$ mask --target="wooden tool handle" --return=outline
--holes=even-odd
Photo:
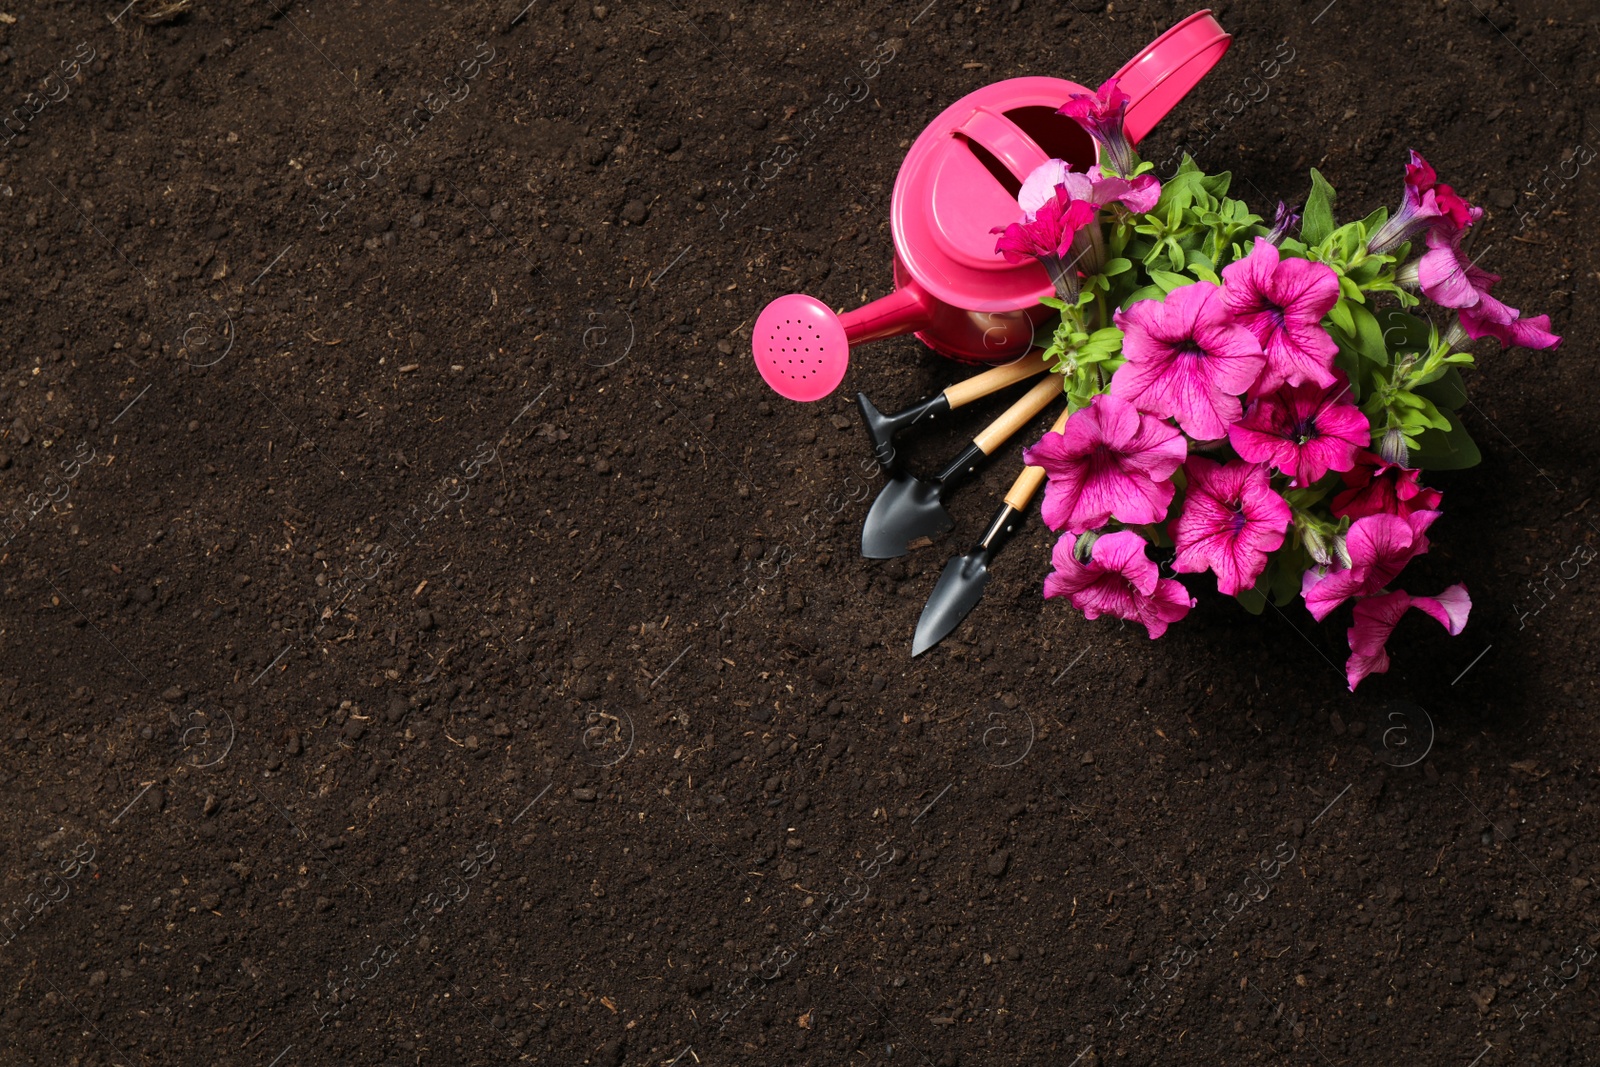
[[[1012,435],[1062,394],[1062,383],[1055,375],[1048,375],[978,435],[973,441],[985,455],[993,454]]]
[[[1019,512],[1027,509],[1032,498],[1037,492],[1045,480],[1047,472],[1040,466],[1028,466],[1016,480],[1004,498],[1007,505]],[[1063,411],[1052,427],[1052,431],[1058,433],[1062,431],[1069,415],[1067,409]]]
[[[1046,367],[1042,349],[1036,348],[1022,357],[1010,363],[987,370],[955,384],[944,390],[944,395],[951,409],[956,409],[1011,385],[1035,376],[1045,371]]]

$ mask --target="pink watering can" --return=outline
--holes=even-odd
[[[1056,314],[1038,301],[1055,293],[1044,267],[1036,261],[1012,265],[996,252],[993,229],[1019,220],[1018,191],[1030,171],[1050,158],[1061,158],[1079,172],[1098,164],[1097,145],[1075,121],[1056,112],[1074,94],[1094,91],[1058,77],[1024,77],[997,82],[963,97],[940,114],[913,143],[897,176],[891,205],[895,292],[840,316],[815,297],[794,293],[771,301],[756,320],[752,338],[755,363],[766,382],[787,399],[812,402],[833,392],[846,373],[851,345],[911,333],[939,354],[967,363],[991,364],[1012,361],[1030,350],[1036,329]],[[1208,11],[1199,11],[1167,30],[1114,75],[1131,99],[1124,127],[1135,144],[1210,71],[1232,40]]]

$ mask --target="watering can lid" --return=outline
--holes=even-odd
[[[1042,265],[1035,261],[1012,265],[996,252],[993,228],[1020,220],[1016,191],[1029,172],[1054,154],[1080,171],[1096,164],[1095,144],[1071,119],[1053,114],[1073,94],[1093,91],[1068,80],[1048,77],[1024,77],[993,83],[963,97],[940,114],[912,144],[895,182],[891,214],[895,246],[910,275],[939,300],[960,308],[982,312],[1010,311],[1031,306],[1055,291]],[[1210,70],[1226,51],[1232,39],[1207,11],[1200,11],[1170,28],[1116,73],[1120,87],[1132,98],[1125,123],[1131,140],[1137,142]]]

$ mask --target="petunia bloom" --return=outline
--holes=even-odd
[[[1369,241],[1368,250],[1374,254],[1388,254],[1425,229],[1441,228],[1448,233],[1456,233],[1469,227],[1482,216],[1482,209],[1474,206],[1456,193],[1451,186],[1438,182],[1436,173],[1414,149],[1406,169],[1404,196],[1400,208]]]
[[[1106,614],[1144,624],[1152,640],[1160,637],[1171,623],[1183,618],[1196,602],[1176,579],[1160,579],[1157,565],[1145,555],[1146,541],[1133,531],[1123,530],[1096,539],[1088,563],[1079,563],[1074,553],[1075,537],[1068,533],[1057,542],[1052,555],[1054,570],[1045,580],[1044,597],[1066,596],[1090,621]]]
[[[1238,322],[1253,333],[1266,355],[1266,366],[1251,391],[1253,397],[1271,391],[1286,383],[1296,385],[1309,382],[1325,387],[1334,383],[1332,364],[1339,348],[1321,322],[1340,297],[1338,276],[1326,264],[1298,258],[1283,258],[1271,240],[1257,237],[1250,255],[1223,268],[1222,302]]]
[[[1319,622],[1348,598],[1370,596],[1380,592],[1395,578],[1411,559],[1427,550],[1428,542],[1423,533],[1438,515],[1438,511],[1418,511],[1406,516],[1375,514],[1354,520],[1346,536],[1346,551],[1350,562],[1348,566],[1327,571],[1317,567],[1308,570],[1303,577],[1302,595],[1311,614]]]
[[[1551,332],[1549,316],[1523,317],[1521,312],[1499,301],[1490,291],[1502,278],[1476,266],[1460,248],[1460,234],[1433,230],[1427,234],[1428,249],[1414,265],[1408,264],[1398,275],[1403,282],[1415,281],[1429,298],[1441,306],[1459,310],[1461,328],[1473,339],[1492,335],[1504,345],[1543,349],[1553,348],[1560,344],[1561,338]]]
[[[1357,519],[1376,514],[1396,515],[1406,519],[1412,512],[1438,510],[1442,497],[1440,491],[1420,485],[1421,471],[1386,462],[1380,457],[1369,452],[1358,454],[1356,465],[1341,476],[1346,489],[1333,496],[1330,509],[1335,517]]]
[[[1385,647],[1387,640],[1407,610],[1416,607],[1443,625],[1452,636],[1461,633],[1470,612],[1471,602],[1465,586],[1458,583],[1447,588],[1436,597],[1414,597],[1403,590],[1359,601],[1354,610],[1354,625],[1347,631],[1351,653],[1347,663],[1347,681],[1352,692],[1367,675],[1388,671],[1389,660]]]
[[[1269,464],[1291,478],[1291,486],[1307,487],[1329,471],[1347,471],[1356,465],[1357,455],[1371,442],[1368,418],[1348,399],[1348,386],[1340,379],[1327,389],[1314,384],[1286,386],[1251,403],[1243,418],[1228,429],[1228,437],[1236,452],[1246,461]]]
[[[1000,234],[995,251],[1012,263],[1023,263],[1035,258],[1044,265],[1060,297],[1070,303],[1075,303],[1078,291],[1076,261],[1087,247],[1082,241],[1075,242],[1080,230],[1094,221],[1098,209],[1093,204],[1071,198],[1065,187],[1057,185],[1053,196],[1044,202],[1031,217],[1025,216],[1024,221],[993,228],[990,232]]]
[[[1179,573],[1198,573],[1210,569],[1217,575],[1219,592],[1233,596],[1254,586],[1267,564],[1269,554],[1282,545],[1292,512],[1286,501],[1272,490],[1266,466],[1233,460],[1225,465],[1199,457],[1191,457],[1184,466],[1188,484],[1183,513],[1168,527],[1177,549],[1173,567]]]
[[[1175,428],[1152,416],[1140,414],[1130,403],[1104,393],[1069,418],[1061,432],[1051,432],[1023,453],[1024,463],[1044,468],[1048,477],[1042,511],[1048,527],[1076,534],[1102,526],[1111,519],[1134,525],[1159,521],[1166,513],[1175,491],[1170,477],[1183,462],[1187,450],[1185,440]]]
[[[1128,177],[1137,167],[1137,156],[1124,128],[1126,113],[1131,98],[1118,87],[1116,78],[1112,78],[1102,84],[1094,94],[1073,93],[1058,112],[1076,120],[1100,145],[1113,171],[1121,177]]]
[[[1182,430],[1196,440],[1218,440],[1226,435],[1228,426],[1237,421],[1243,408],[1238,398],[1259,376],[1267,360],[1252,332],[1235,322],[1224,304],[1219,287],[1206,281],[1173,289],[1164,300],[1143,300],[1114,315],[1115,324],[1124,331],[1123,350],[1127,362],[1114,373],[1109,392],[1131,402],[1142,411],[1162,417],[1174,417]]]

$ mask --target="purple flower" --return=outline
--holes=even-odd
[[[1110,519],[1132,525],[1156,522],[1164,516],[1175,492],[1171,478],[1186,456],[1186,441],[1176,429],[1152,416],[1140,414],[1132,405],[1110,394],[1095,395],[1089,406],[1072,414],[1060,433],[1050,432],[1022,455],[1025,463],[1045,469],[1048,478],[1043,505],[1043,519],[1051,529],[1079,533],[1102,526]]]
[[[1266,354],[1266,366],[1250,391],[1254,397],[1274,390],[1286,383],[1296,385],[1307,382],[1326,387],[1334,383],[1332,364],[1339,348],[1320,322],[1339,299],[1338,275],[1325,264],[1297,258],[1282,258],[1277,247],[1265,238],[1257,238],[1249,255],[1223,268],[1222,302],[1238,323],[1251,331]]]
[[[1413,238],[1419,232],[1425,229],[1443,228],[1449,233],[1458,233],[1475,223],[1482,215],[1482,211],[1457,194],[1451,186],[1438,182],[1436,173],[1418,153],[1412,149],[1406,169],[1404,197],[1400,208],[1369,241],[1368,250],[1374,254],[1387,254]]]
[[[1426,552],[1429,544],[1424,532],[1441,513],[1418,510],[1405,515],[1373,514],[1354,520],[1345,539],[1349,566],[1333,570],[1309,569],[1303,576],[1302,595],[1311,614],[1319,622],[1347,599],[1378,594],[1393,580],[1413,557]]]
[[[1182,515],[1169,526],[1177,551],[1173,570],[1186,574],[1214,570],[1220,592],[1231,596],[1254,586],[1267,563],[1269,553],[1281,547],[1291,517],[1290,505],[1271,489],[1267,467],[1238,460],[1223,465],[1201,457],[1191,457],[1184,465],[1188,486]]]
[[[1492,335],[1504,345],[1543,349],[1555,348],[1562,339],[1551,332],[1549,316],[1523,317],[1521,313],[1490,295],[1490,290],[1502,278],[1479,268],[1467,258],[1460,246],[1461,234],[1435,229],[1427,234],[1428,251],[1416,262],[1416,279],[1425,294],[1440,306],[1459,310],[1461,327],[1474,339]]]
[[[1308,487],[1329,471],[1349,471],[1356,465],[1357,457],[1369,446],[1371,433],[1367,417],[1352,403],[1343,400],[1349,389],[1343,381],[1335,381],[1328,389],[1312,384],[1284,387],[1253,402],[1243,418],[1228,429],[1229,441],[1241,457],[1251,462],[1266,463],[1291,477],[1291,486]]]
[[[1157,565],[1145,555],[1146,541],[1133,531],[1123,530],[1100,537],[1094,543],[1088,563],[1079,563],[1074,552],[1076,538],[1069,533],[1058,540],[1052,555],[1054,570],[1045,580],[1044,597],[1066,596],[1091,621],[1106,613],[1145,625],[1151,639],[1161,637],[1170,623],[1181,619],[1196,602],[1176,579],[1160,579]]]
[[[1124,331],[1123,350],[1127,362],[1114,373],[1109,392],[1134,404],[1139,410],[1162,417],[1173,416],[1182,430],[1195,440],[1220,440],[1242,412],[1239,397],[1260,375],[1266,359],[1252,332],[1236,323],[1224,305],[1219,287],[1206,281],[1175,288],[1163,301],[1145,299],[1114,315],[1115,324]]]
[[[1044,265],[1061,299],[1069,303],[1075,303],[1078,291],[1076,263],[1087,249],[1086,242],[1078,242],[1078,249],[1074,255],[1075,239],[1082,228],[1093,223],[1098,209],[1091,203],[1072,199],[1064,186],[1058,185],[1052,197],[1044,202],[1021,222],[993,228],[991,232],[1000,234],[995,251],[1014,264],[1036,259]]]
[[[1137,167],[1137,156],[1124,128],[1126,113],[1131,98],[1118,88],[1116,78],[1105,81],[1094,94],[1072,93],[1068,102],[1058,109],[1059,113],[1074,119],[1100,144],[1114,173],[1126,179]]]

